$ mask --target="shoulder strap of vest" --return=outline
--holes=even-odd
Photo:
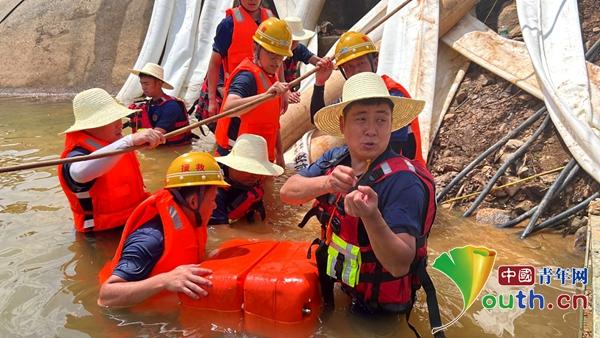
[[[265,8],[261,8],[261,16],[264,22],[264,19],[274,17],[274,16],[273,12],[269,9]]]
[[[227,10],[226,14],[233,17],[234,21],[234,23],[242,23],[244,20],[244,16],[242,12],[242,10],[239,5],[238,7],[231,8]]]

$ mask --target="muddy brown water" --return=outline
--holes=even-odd
[[[0,337],[25,336],[34,337],[57,336],[63,337],[196,336],[254,336],[249,332],[240,331],[238,326],[228,327],[198,317],[197,323],[182,325],[178,308],[171,309],[167,315],[123,310],[105,310],[96,305],[98,290],[96,275],[105,262],[112,257],[119,238],[118,232],[103,233],[93,237],[76,234],[73,229],[70,211],[57,179],[55,167],[0,174]],[[571,241],[555,235],[543,234],[524,241],[519,240],[517,230],[499,230],[463,219],[443,209],[438,215],[430,241],[430,262],[445,250],[470,244],[486,246],[497,251],[496,267],[483,293],[496,292],[505,293],[511,290],[496,284],[497,266],[501,264],[528,264],[538,267],[577,267],[583,265],[583,258],[571,252]],[[70,102],[47,103],[21,99],[0,98],[0,166],[57,158],[62,149],[63,137],[56,135],[72,123]],[[577,337],[579,324],[579,312],[575,310],[484,310],[479,299],[459,322],[447,330],[448,337]],[[277,191],[292,172],[288,171],[284,176],[274,180],[266,196],[269,221],[259,224],[236,224],[232,226],[214,226],[209,229],[209,249],[216,248],[220,242],[233,238],[296,240],[310,241],[319,233],[318,226],[312,222],[303,231],[295,226],[307,207],[291,207],[280,203]],[[336,295],[338,306],[331,316],[321,319],[312,333],[318,337],[413,337],[403,319],[368,320],[351,315],[345,310],[346,299],[339,291]],[[140,152],[144,180],[150,190],[159,189],[169,161],[193,146]],[[448,322],[462,311],[462,298],[455,285],[440,272],[429,269],[436,285],[444,322]],[[426,307],[421,294],[410,320],[424,336],[429,336]],[[536,286],[535,291],[552,300],[559,294],[579,292],[575,288],[554,283],[550,286]],[[205,150],[211,147],[210,140],[201,140],[192,148]],[[279,337],[277,329],[273,329],[272,336]]]

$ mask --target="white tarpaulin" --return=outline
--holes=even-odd
[[[551,1],[531,0],[517,0],[517,9],[525,43],[531,59],[550,116],[565,144],[581,167],[597,181],[600,182],[600,128],[598,106],[595,114],[590,103],[590,95],[589,80],[585,61],[576,0]]]
[[[418,1],[414,1],[405,6],[399,13],[388,19],[385,23],[379,57],[378,73],[387,75],[404,86],[408,90],[412,97],[425,101],[425,107],[419,117],[423,155],[426,159],[431,141],[430,133],[432,121],[432,112],[435,90],[438,43],[439,17],[439,1],[431,0]],[[392,10],[405,1],[400,0],[388,0],[388,11]]]

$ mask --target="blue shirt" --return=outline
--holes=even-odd
[[[424,185],[415,174],[408,172],[398,172],[393,174],[377,184],[373,188],[378,196],[378,208],[387,224],[394,233],[407,233],[414,237],[420,236],[427,206],[426,203],[428,197]],[[323,154],[323,156],[306,168],[298,172],[299,175],[306,177],[317,177],[326,175],[332,162],[341,157],[347,150],[347,146],[341,146],[329,150]],[[345,160],[339,164],[350,166],[349,155]]]
[[[302,44],[298,44],[296,48],[292,51],[293,53],[292,60],[296,62],[302,62],[305,64],[309,64],[310,60],[314,55],[307,47]]]
[[[180,121],[184,121],[184,119],[187,119],[187,112],[183,111],[179,103],[175,100],[171,100],[159,106],[159,105],[152,102],[149,103],[148,111],[151,122],[154,128],[159,128],[163,129],[168,132],[172,131],[176,129],[176,122]]]
[[[112,274],[122,278],[128,282],[146,279],[162,255],[164,250],[164,240],[163,227],[159,216],[156,216],[129,235],[124,244],[121,257]]]

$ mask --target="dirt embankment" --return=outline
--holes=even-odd
[[[430,168],[437,179],[438,188],[444,187],[459,172],[480,154],[515,128],[543,106],[543,102],[526,93],[508,82],[474,64],[470,68],[446,116],[433,146]],[[547,127],[522,158],[509,168],[497,185],[519,180],[537,174],[564,166],[572,158],[553,125]],[[493,191],[479,208],[491,208],[509,211],[510,216],[514,217],[537,205],[559,173],[557,172],[528,181],[523,184]],[[513,151],[529,138],[542,122],[543,117],[526,130],[512,139],[507,145],[484,160],[460,183],[448,195],[446,199],[456,196],[459,190],[461,195],[480,191]],[[488,17],[486,22],[492,29],[506,28],[511,38],[522,41],[514,1],[501,1],[493,8],[494,1],[483,1],[476,10],[481,21]],[[572,183],[555,199],[543,218],[548,217],[580,202],[600,188],[598,184],[581,169]],[[600,3],[595,0],[581,0],[579,5],[584,41],[587,49],[600,38]],[[563,222],[561,231],[572,233],[584,223],[579,217]],[[456,202],[455,208],[465,211],[474,198]],[[598,64],[597,56],[593,61]]]

